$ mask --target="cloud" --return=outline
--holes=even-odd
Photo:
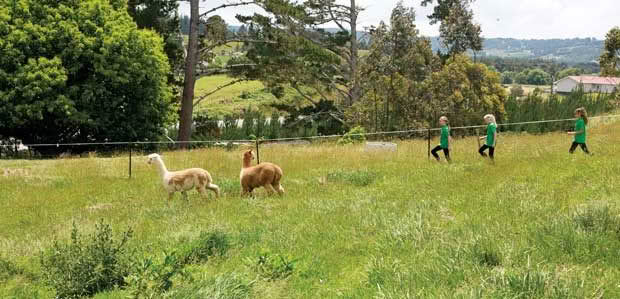
[[[476,21],[481,24],[484,37],[497,37],[526,38],[538,39],[588,37],[595,37],[603,40],[605,35],[613,26],[620,26],[620,4],[618,0],[598,0],[594,1],[570,0],[477,0],[472,6]],[[366,9],[359,17],[360,27],[367,27],[371,25],[377,25],[381,20],[388,22],[392,8],[396,6],[398,0],[358,0],[358,5]],[[426,16],[432,12],[432,7],[420,7],[421,0],[408,0],[403,3],[415,7],[417,15],[417,25],[423,35],[432,36],[438,35],[438,25],[431,26]],[[228,8],[218,12],[229,24],[238,24],[235,18],[236,14],[252,14],[257,10],[249,6],[241,8]],[[234,0],[210,0],[201,2],[201,12],[209,9]],[[189,2],[180,2],[180,14],[189,14]],[[337,0],[347,5],[350,0]]]

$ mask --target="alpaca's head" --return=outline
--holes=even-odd
[[[243,157],[244,161],[249,161],[254,160],[254,155],[252,150],[249,150],[245,152],[244,153]]]
[[[148,158],[147,163],[150,164],[151,164],[157,160],[161,160],[161,156],[158,154],[154,153],[152,154],[151,154],[147,156]]]

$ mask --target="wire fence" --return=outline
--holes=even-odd
[[[44,155],[45,148],[54,147],[56,152],[67,152],[69,157],[74,157],[71,153],[72,149],[80,148],[76,152],[84,153],[79,156],[88,156],[89,152],[79,147],[86,147],[96,152],[98,156],[105,155],[116,157],[127,155],[128,159],[128,177],[132,178],[132,160],[135,155],[143,155],[147,152],[156,152],[186,149],[180,145],[187,145],[188,149],[219,146],[224,147],[232,147],[236,145],[243,145],[256,148],[257,162],[260,163],[260,145],[286,143],[294,141],[311,141],[324,140],[328,141],[346,136],[351,137],[362,137],[385,140],[404,139],[427,139],[427,152],[429,159],[431,155],[431,140],[442,128],[435,127],[431,128],[421,128],[405,130],[324,135],[300,137],[223,140],[159,141],[102,142],[84,143],[52,143],[30,144],[0,144],[0,158],[9,159],[34,159],[61,158],[66,155]],[[511,131],[517,132],[528,131],[524,126],[537,126],[543,124],[567,124],[558,127],[567,131],[571,129],[575,118],[543,120],[509,123],[498,123],[498,132],[502,131],[506,132]],[[480,129],[486,128],[486,124],[466,126],[450,127],[451,133],[461,131],[461,136],[479,136]],[[620,117],[620,114],[589,117],[590,120],[598,120],[604,122]]]

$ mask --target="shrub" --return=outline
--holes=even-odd
[[[347,144],[360,143],[366,141],[366,138],[364,134],[366,134],[366,130],[362,127],[360,126],[356,126],[346,133],[342,138],[338,140],[338,144]]]
[[[230,247],[230,243],[227,235],[224,233],[218,231],[209,233],[201,232],[198,238],[190,242],[182,248],[181,253],[180,262],[184,264],[189,264],[205,262],[212,256],[224,256]]]
[[[4,259],[0,257],[0,282],[5,281],[14,276],[17,275],[23,274],[23,270],[15,265],[13,262]]]
[[[170,253],[164,253],[164,258],[160,263],[151,258],[146,258],[136,264],[135,271],[124,280],[128,285],[134,298],[156,298],[165,292],[171,289],[173,285],[172,279],[178,274],[187,275],[183,270],[184,265],[179,258],[177,253],[174,252]]]
[[[79,232],[75,223],[71,232],[71,239],[69,243],[54,241],[53,245],[42,253],[40,260],[42,266],[43,278],[46,283],[56,290],[57,298],[73,298],[92,295],[105,290],[124,285],[124,277],[129,274],[130,264],[130,254],[126,246],[132,235],[132,229],[122,233],[117,239],[113,236],[111,227],[101,221],[96,226],[95,232],[87,237],[82,236]]]
[[[262,251],[259,255],[257,259],[248,259],[247,261],[251,268],[252,268],[262,277],[267,280],[272,281],[287,278],[293,273],[295,267],[296,261],[291,259],[290,257],[272,253],[268,251]]]

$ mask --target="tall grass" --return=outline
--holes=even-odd
[[[587,140],[594,156],[567,153],[572,138],[560,132],[541,135],[501,134],[494,166],[478,156],[474,138],[455,138],[451,153],[453,164],[440,163],[427,159],[426,141],[398,141],[397,152],[367,152],[362,145],[313,144],[306,146],[275,145],[261,148],[261,160],[279,164],[284,169],[283,185],[287,193],[282,197],[267,197],[261,189],[255,198],[241,198],[238,182],[242,149],[227,150],[214,148],[162,153],[170,170],[194,167],[207,168],[224,193],[220,199],[204,199],[192,190],[188,201],[174,200],[168,205],[156,171],[135,155],[132,180],[127,178],[127,157],[88,157],[77,159],[35,160],[0,160],[0,182],[0,272],[0,298],[55,298],[59,293],[45,284],[46,264],[41,264],[41,255],[54,248],[54,240],[69,245],[74,222],[83,236],[91,236],[102,217],[116,233],[132,228],[132,238],[125,243],[134,257],[123,283],[97,291],[93,298],[128,298],[138,295],[162,298],[548,298],[620,297],[620,241],[619,232],[620,156],[620,123],[592,124]]]
[[[578,89],[567,95],[560,95],[556,94],[545,96],[538,92],[533,92],[522,98],[511,96],[505,104],[505,108],[507,116],[507,122],[513,123],[543,120],[570,119],[574,117],[574,109],[581,107],[585,107],[590,116],[600,115],[612,111],[616,108],[615,95],[585,93],[582,89]],[[551,123],[520,125],[509,126],[502,129],[509,131],[536,133],[541,133],[566,130],[572,126],[573,122],[555,122]]]

